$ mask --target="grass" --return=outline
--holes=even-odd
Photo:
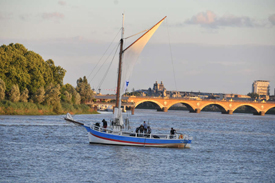
[[[61,102],[62,109],[58,113],[54,111],[54,107],[52,106],[45,105],[27,102],[28,103],[20,102],[12,102],[8,100],[4,100],[0,101],[0,115],[52,115],[69,113],[74,114],[99,114],[98,112],[93,110],[94,109],[84,104],[77,105],[73,104],[69,104],[64,102]]]

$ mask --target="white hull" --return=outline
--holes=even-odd
[[[144,136],[140,137],[128,135],[120,135],[123,133],[117,134],[108,133],[104,132],[101,132],[97,130],[96,131],[88,127],[86,127],[86,128],[88,132],[89,143],[94,144],[103,144],[114,145],[133,146],[154,147],[164,147],[185,148],[190,148],[192,138],[181,139],[175,138],[171,139],[167,138],[153,138],[153,136],[144,137],[146,136]]]

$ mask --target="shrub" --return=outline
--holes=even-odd
[[[6,88],[5,83],[0,77],[0,101],[5,99],[5,92]]]
[[[12,85],[10,92],[10,101],[14,102],[18,102],[20,98],[20,91],[18,85],[16,84],[17,85]]]
[[[22,102],[26,102],[24,103],[28,102],[29,95],[28,94],[29,92],[27,88],[26,87],[22,93],[21,92],[20,101]]]

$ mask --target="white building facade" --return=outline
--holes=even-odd
[[[265,80],[257,80],[253,82],[252,87],[252,93],[256,93],[258,94],[260,99],[264,99],[268,100],[269,99],[270,91],[270,85],[269,81]]]

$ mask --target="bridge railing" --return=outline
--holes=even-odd
[[[142,98],[147,99],[145,98],[152,99],[152,98],[159,99],[171,99],[180,100],[201,101],[223,101],[240,102],[247,102],[264,103],[275,103],[275,101],[257,101],[250,99],[245,100],[243,99],[231,99],[233,100],[229,99],[200,99],[202,98],[194,99],[190,98],[176,97],[166,97],[150,96],[130,96],[129,99],[132,98]]]

